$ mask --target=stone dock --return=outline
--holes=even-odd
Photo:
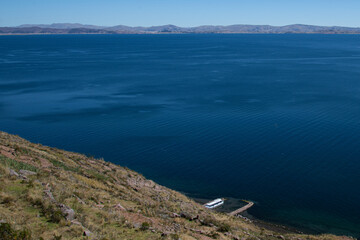
[[[254,203],[249,201],[245,201],[249,203],[248,204],[236,210],[229,213],[229,215],[234,216],[235,216],[245,211],[250,208],[254,205]]]

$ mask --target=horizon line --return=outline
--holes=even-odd
[[[353,27],[349,26],[335,25],[320,25],[312,24],[296,23],[280,25],[262,24],[248,24],[244,23],[224,24],[207,24],[188,26],[182,26],[174,24],[168,23],[169,24],[151,25],[146,26],[144,25],[137,25],[135,26],[122,24],[110,25],[103,25],[91,24],[75,22],[54,22],[52,23],[26,23],[18,25],[12,26],[4,26],[0,25],[0,27],[12,27],[14,28],[23,26],[28,25],[46,25],[50,26],[56,24],[75,24],[92,26],[108,28],[110,27],[121,26],[131,27],[133,28],[140,27],[144,27],[148,28],[149,27],[170,26],[174,26],[182,28],[194,28],[204,26],[234,26],[238,25],[251,26],[262,26],[281,27],[299,25],[307,26],[328,27],[332,27],[353,28],[360,28],[360,26]]]

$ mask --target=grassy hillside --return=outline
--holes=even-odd
[[[256,226],[247,220],[208,210],[180,193],[159,185],[135,172],[102,160],[29,142],[17,136],[0,132],[0,239],[180,239],[184,240],[197,239],[346,239],[351,238],[326,235],[316,236],[278,233]]]

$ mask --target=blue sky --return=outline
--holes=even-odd
[[[65,22],[91,24],[109,26],[117,25],[142,26],[173,24],[180,26],[217,25],[244,24],[259,24],[282,25],[299,23],[330,26],[334,25],[360,27],[360,0],[234,0],[0,0],[0,26],[14,26],[22,24],[39,23],[54,23]]]

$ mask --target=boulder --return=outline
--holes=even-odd
[[[25,176],[37,175],[36,174],[36,173],[32,171],[26,170],[21,170],[19,171],[20,175]]]
[[[61,211],[65,217],[67,219],[65,220],[71,221],[75,219],[75,214],[74,210],[70,208],[63,204],[60,204],[59,206]]]
[[[141,226],[142,225],[138,223],[134,223],[133,226],[134,228],[139,229]]]
[[[88,237],[92,235],[92,231],[91,233],[89,230],[84,230],[83,235],[83,236],[87,236]]]
[[[20,177],[19,176],[19,174],[15,171],[11,169],[10,168],[10,173],[9,171],[10,176]]]
[[[197,214],[196,216],[186,212],[181,212],[180,215],[181,217],[191,221],[194,220],[198,219],[199,217]]]
[[[166,237],[172,234],[172,232],[166,232],[168,231],[164,232],[161,234],[161,237]]]
[[[82,226],[82,224],[77,220],[72,220],[71,223],[77,225]]]
[[[118,210],[121,210],[126,211],[126,209],[119,203],[113,206],[113,207]]]
[[[51,188],[49,184],[46,184],[44,192],[46,194],[46,198],[47,197],[49,198],[51,202],[56,203],[57,203],[51,192]]]

